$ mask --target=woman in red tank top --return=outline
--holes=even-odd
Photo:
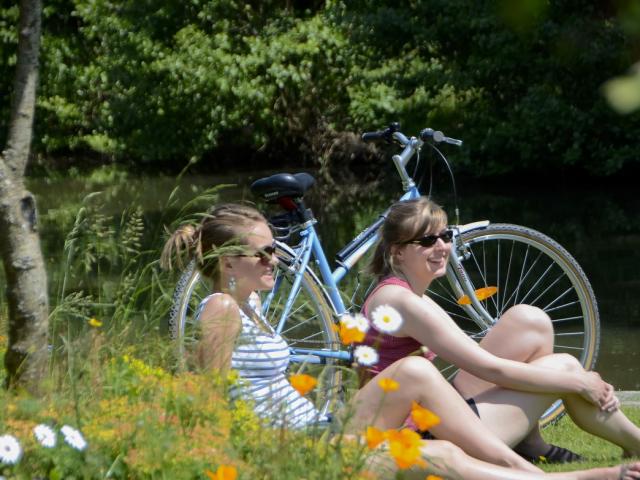
[[[451,246],[451,232],[446,230],[447,218],[443,209],[426,198],[394,203],[381,230],[381,238],[370,266],[380,283],[365,301],[364,312],[370,315],[376,308],[387,305],[396,309],[404,319],[400,328],[392,334],[383,334],[371,327],[364,342],[377,348],[381,360],[373,373],[385,373],[398,369],[396,381],[410,389],[406,396],[424,395],[420,402],[440,416],[443,421],[431,431],[438,438],[449,440],[477,458],[495,462],[495,443],[517,447],[524,457],[557,456],[557,460],[573,460],[575,453],[545,443],[538,431],[538,418],[558,397],[563,400],[569,414],[578,426],[621,447],[625,456],[640,455],[640,429],[623,414],[612,386],[602,380],[597,373],[585,371],[574,356],[553,353],[553,327],[547,315],[540,309],[526,305],[518,305],[507,311],[479,344],[467,336],[440,306],[425,293],[431,282],[445,274]],[[419,350],[426,346],[428,360],[437,354],[461,369],[451,386],[430,362],[421,356],[407,356]],[[428,378],[428,386],[420,388],[418,375],[398,370],[407,361]],[[366,398],[374,412],[378,401],[403,402],[388,394],[385,398]],[[474,399],[480,418],[480,422],[463,399]]]

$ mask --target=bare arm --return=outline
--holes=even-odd
[[[592,403],[602,405],[607,401],[610,388],[595,372],[580,373],[559,371],[501,358],[494,355],[483,349],[460,329],[445,311],[429,298],[421,298],[400,287],[389,286],[378,291],[371,307],[387,303],[397,309],[403,317],[403,324],[398,336],[411,336],[449,362],[478,377],[506,388],[525,391],[548,393],[578,393]]]
[[[216,295],[207,302],[200,317],[202,329],[202,336],[197,347],[197,359],[199,367],[205,370],[216,370],[224,374],[231,367],[231,358],[235,341],[241,330],[241,321],[238,307],[235,301],[228,295]]]

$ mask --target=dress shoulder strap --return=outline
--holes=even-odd
[[[364,303],[362,308],[362,312],[365,317],[368,317],[368,304],[370,299],[373,295],[377,291],[384,286],[389,285],[397,285],[406,288],[410,290],[410,286],[407,281],[398,277],[394,276],[389,276],[384,278],[378,283],[367,297]]]

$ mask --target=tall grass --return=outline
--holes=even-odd
[[[235,466],[241,478],[364,478],[362,445],[330,442],[326,431],[300,432],[264,428],[248,404],[236,403],[232,409],[224,395],[230,380],[206,373],[175,373],[175,348],[167,336],[166,321],[177,275],[160,270],[158,263],[166,225],[170,230],[183,221],[197,221],[200,213],[220,200],[220,187],[202,191],[183,206],[177,205],[176,189],[169,195],[163,212],[170,212],[153,225],[147,222],[140,206],[133,204],[120,215],[109,215],[103,194],[95,192],[84,197],[64,238],[60,271],[50,272],[54,282],[51,295],[49,373],[42,398],[33,398],[25,392],[0,391],[0,435],[13,435],[23,449],[16,463],[0,461],[0,474],[6,478],[124,478],[185,479],[214,477],[221,465]],[[32,431],[37,424],[49,425],[56,433],[56,447],[46,448],[37,441]],[[89,447],[80,451],[61,434],[63,424],[78,429],[86,439]],[[0,358],[7,345],[6,318],[0,325]]]

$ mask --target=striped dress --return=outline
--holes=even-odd
[[[299,428],[313,424],[327,422],[327,417],[321,414],[309,400],[301,395],[294,389],[285,375],[290,359],[289,347],[282,337],[269,326],[270,332],[266,332],[256,326],[255,322],[240,308],[242,327],[232,353],[231,366],[239,375],[239,381],[230,390],[231,399],[251,400],[255,413],[265,419],[273,426],[283,426]],[[201,303],[197,314],[198,318],[207,301],[219,293],[215,293],[205,298]],[[251,299],[247,305],[261,316],[255,304]]]

